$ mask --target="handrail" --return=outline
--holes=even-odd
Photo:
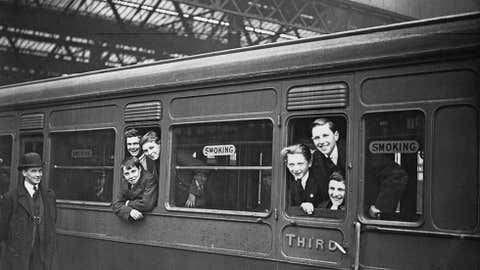
[[[100,170],[98,169],[106,170],[110,170],[114,169],[114,166],[68,166],[54,165],[53,168],[58,169],[65,169],[82,170]]]
[[[355,232],[355,253],[353,269],[356,270],[358,270],[360,265],[360,241],[361,227],[361,223],[357,221],[358,222],[354,222]]]
[[[180,170],[271,170],[273,166],[175,166],[175,169]]]
[[[463,239],[473,239],[480,240],[480,235],[470,234],[464,233],[442,232],[429,231],[398,228],[390,228],[377,226],[367,225],[366,227],[365,225],[365,230],[372,231],[384,232],[397,233],[405,233],[409,234],[429,236],[440,237],[458,238]]]

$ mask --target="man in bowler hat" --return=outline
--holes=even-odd
[[[53,191],[41,185],[43,173],[43,164],[40,155],[32,152],[24,154],[21,159],[18,167],[24,181],[20,181],[18,186],[0,197],[0,241],[5,241],[5,250],[4,255],[1,261],[2,265],[1,270],[51,270],[55,246],[55,238],[56,206],[55,195]]]

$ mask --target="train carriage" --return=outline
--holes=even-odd
[[[441,269],[480,269],[479,177],[480,13],[466,14],[338,33],[315,38],[227,51],[149,64],[104,70],[0,87],[0,192],[5,192],[18,184],[20,176],[16,170],[21,154],[32,151],[40,153],[46,162],[44,176],[57,195],[58,218],[57,223],[58,242],[55,263],[56,269]],[[288,201],[288,171],[280,154],[281,149],[290,144],[303,143],[314,149],[309,126],[317,118],[328,118],[336,123],[343,149],[346,184],[345,210],[314,209],[314,215],[306,215]],[[120,163],[127,155],[124,132],[132,127],[143,133],[152,130],[159,135],[161,146],[158,171],[159,194],[157,205],[141,222],[126,223],[112,213],[111,205],[122,184]],[[370,171],[379,158],[390,160],[403,168],[409,178],[391,216],[371,216],[368,209],[374,202],[380,185]],[[185,207],[186,184],[199,170],[206,175],[204,201],[195,208]]]

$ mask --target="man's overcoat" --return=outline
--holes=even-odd
[[[5,248],[4,255],[1,261],[2,265],[1,270],[29,270],[29,258],[32,251],[32,247],[34,228],[34,224],[30,200],[30,195],[27,191],[22,182],[18,187],[0,196],[0,240],[5,242]],[[45,270],[50,270],[52,267],[53,257],[55,250],[56,233],[55,229],[56,215],[56,207],[55,194],[52,189],[45,188],[40,185],[39,189],[43,201],[44,211],[42,221],[44,224],[40,227],[44,228],[40,232],[40,255],[43,260]]]

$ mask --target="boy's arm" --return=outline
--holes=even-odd
[[[118,216],[123,219],[128,221],[130,216],[130,212],[132,209],[131,207],[126,205],[127,200],[126,195],[126,190],[122,188],[121,189],[117,197],[117,199],[112,205],[113,212]]]
[[[137,210],[141,212],[145,212],[152,211],[156,205],[158,196],[158,183],[151,173],[144,177],[146,182],[142,193],[138,199],[133,200],[129,201],[128,206]]]

